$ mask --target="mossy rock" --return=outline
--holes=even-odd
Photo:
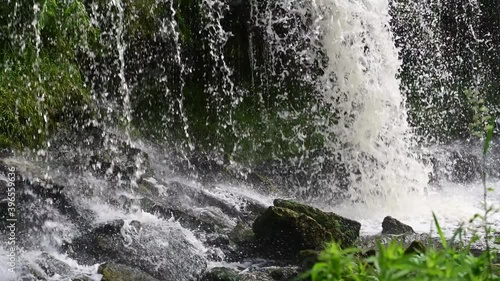
[[[239,222],[231,231],[228,235],[230,240],[234,242],[234,243],[238,245],[243,244],[250,241],[254,241],[255,235],[252,229],[252,226],[244,222]]]
[[[260,216],[253,223],[252,228],[258,241],[262,244],[262,249],[264,253],[272,257],[288,260],[300,260],[300,252],[304,250],[323,250],[326,244],[335,241],[344,247],[351,247],[357,240],[359,236],[360,223],[342,217],[332,213],[326,213],[316,208],[291,201],[285,200],[274,200],[275,206],[271,206]]]
[[[269,246],[268,250],[270,255],[286,259],[295,259],[297,253],[302,250],[309,249],[323,249],[326,243],[333,239],[332,234],[311,217],[286,208],[270,206],[266,212],[256,219],[252,227],[257,239],[259,239],[265,245]]]
[[[310,269],[315,264],[319,261],[319,257],[321,252],[317,250],[304,250],[299,252],[299,263],[302,268]]]
[[[288,200],[276,199],[273,203],[275,207],[280,207],[289,209],[299,213],[304,214],[314,219],[318,223],[330,232],[331,232],[335,239],[342,243],[342,247],[348,247],[353,245],[359,237],[361,225],[359,222],[345,218],[334,213],[328,212],[324,212],[317,208]]]
[[[107,263],[100,266],[98,270],[98,273],[103,275],[101,281],[157,281],[159,280],[142,271],[134,268],[119,264],[111,263]]]
[[[233,269],[227,268],[217,267],[219,268],[214,268],[205,274],[201,279],[201,281],[241,281],[241,277],[237,271]]]
[[[90,106],[91,101],[90,90],[85,88],[80,74],[75,65],[58,62],[51,62],[47,59],[41,59],[40,70],[44,75],[43,82],[37,82],[37,73],[29,66],[20,65],[17,69],[0,74],[0,148],[7,147],[22,148],[26,147],[33,148],[40,147],[52,133],[61,128],[62,123],[68,126],[83,125],[84,120],[91,115]]]
[[[389,216],[388,216],[384,218],[382,225],[383,231],[382,229],[382,234],[386,234],[397,235],[409,233],[415,233],[412,227],[401,222],[396,219]]]
[[[424,244],[420,241],[416,240],[417,241],[413,241],[405,250],[405,254],[423,253],[426,251],[426,248]]]

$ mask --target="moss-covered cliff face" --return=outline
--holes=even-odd
[[[156,141],[229,156],[240,161],[259,162],[275,159],[292,159],[296,156],[311,155],[320,150],[326,141],[334,141],[333,133],[323,129],[336,122],[335,105],[325,103],[317,89],[328,61],[322,49],[319,31],[313,28],[315,17],[308,1],[206,0],[120,0],[115,1],[93,0],[39,0],[0,2],[0,86],[2,111],[0,137],[1,146],[37,147],[62,124],[88,117],[91,102],[100,109],[94,118],[104,122],[127,123],[123,115],[131,115],[131,123],[144,134]],[[410,120],[422,135],[466,138],[475,115],[471,99],[464,93],[474,88],[492,114],[499,112],[498,86],[499,64],[497,18],[494,1],[481,0],[476,7],[446,3],[441,5],[438,19],[428,26],[436,38],[429,38],[422,28],[430,23],[418,21],[418,1],[393,1],[393,26],[404,63],[401,74],[404,92],[408,98]],[[475,9],[481,10],[479,17],[470,13]],[[469,27],[477,31],[477,38],[473,37]]]
[[[0,81],[0,147],[35,148],[43,146],[46,140],[57,128],[82,125],[91,113],[89,109],[91,105],[90,90],[85,86],[81,72],[84,55],[95,42],[98,31],[92,27],[84,6],[78,0],[68,3],[61,1],[3,1],[0,5]]]
[[[116,40],[121,37],[125,54],[124,66],[127,86],[130,90],[133,124],[145,134],[161,142],[171,142],[205,151],[212,151],[229,155],[240,160],[271,159],[275,156],[293,156],[304,150],[319,147],[323,138],[312,125],[327,109],[319,104],[319,95],[315,93],[314,76],[319,75],[318,59],[308,61],[302,60],[297,54],[310,48],[306,41],[310,14],[288,15],[287,7],[280,3],[264,1],[217,1],[195,0],[162,1],[127,1],[114,4],[103,1],[87,1],[87,6],[92,9],[101,29],[106,30],[101,37],[102,45],[107,46],[97,59],[100,70],[90,74],[91,79],[101,92],[118,93],[119,84],[117,59],[119,47]],[[114,100],[119,104],[124,101],[119,94],[115,94]],[[122,15],[118,6],[124,9]]]

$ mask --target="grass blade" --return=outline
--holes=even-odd
[[[440,226],[436,216],[434,212],[432,213],[433,217],[437,230],[438,233],[440,237],[440,239],[442,243],[444,248],[447,249],[448,249],[448,247],[446,239],[442,230]]]

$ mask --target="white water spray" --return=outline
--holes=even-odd
[[[406,118],[405,99],[400,91],[400,84],[397,78],[400,65],[389,24],[388,4],[386,0],[368,1],[353,1],[317,0],[312,3],[318,16],[317,24],[321,27],[323,45],[329,58],[329,63],[320,86],[327,101],[332,103],[338,111],[338,123],[330,129],[336,140],[332,149],[339,154],[348,167],[351,187],[349,192],[352,199],[375,204],[387,204],[412,192],[423,193],[428,180],[428,169],[420,163],[412,150],[412,137]]]
[[[125,53],[127,46],[124,40],[125,27],[124,22],[124,9],[123,4],[121,0],[114,0],[110,2],[110,7],[116,7],[118,14],[118,22],[114,24],[115,32],[116,47],[118,52],[119,71],[118,75],[120,79],[120,87],[119,91],[122,97],[123,101],[122,101],[124,121],[125,123],[125,131],[127,138],[127,140],[130,144],[130,124],[132,120],[132,112],[130,100],[130,91],[125,74]]]

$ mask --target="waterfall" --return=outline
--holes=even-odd
[[[472,60],[475,70],[488,63],[474,61],[480,54],[458,57],[457,65],[450,65],[452,51],[443,47],[442,21],[442,0],[415,1],[371,0],[290,0],[109,1],[55,0],[39,4],[7,2],[13,16],[0,12],[0,29],[13,33],[0,38],[0,93],[13,96],[1,114],[0,131],[0,145],[11,140],[37,148],[20,153],[0,150],[0,195],[6,197],[4,187],[15,185],[16,209],[10,214],[4,213],[9,201],[0,197],[0,219],[12,214],[19,218],[18,240],[24,249],[11,248],[0,240],[0,274],[9,275],[7,253],[18,252],[18,275],[33,280],[67,280],[85,278],[98,281],[102,276],[97,271],[101,264],[111,262],[139,270],[161,280],[195,280],[214,267],[234,267],[246,274],[273,265],[274,258],[263,262],[252,241],[238,241],[253,237],[252,223],[278,198],[294,199],[362,222],[364,234],[378,234],[382,217],[396,214],[415,224],[416,231],[428,231],[430,212],[435,210],[450,218],[443,227],[448,234],[478,209],[478,183],[456,187],[451,179],[463,174],[463,181],[478,175],[480,164],[471,165],[479,154],[459,155],[457,147],[430,149],[422,139],[427,133],[420,122],[430,115],[438,119],[429,126],[435,131],[461,108],[442,112],[432,103],[444,96],[450,106],[465,87],[477,88],[494,73],[493,63],[486,72],[467,74],[470,81],[462,83],[463,61]],[[447,182],[438,188],[428,183],[434,168],[428,159],[438,163]],[[482,43],[471,14],[460,18],[477,45]],[[470,0],[461,4],[465,14],[481,13],[481,2]],[[16,173],[12,180],[2,174],[13,169]],[[42,133],[50,138],[36,142]],[[469,125],[460,119],[453,124]],[[248,258],[239,250],[250,251]],[[7,104],[0,95],[0,106]],[[410,29],[406,39],[400,35]]]
[[[400,82],[397,77],[401,64],[389,24],[388,2],[384,0],[376,1],[315,1],[315,8],[320,11],[321,18],[318,23],[324,33],[322,41],[330,62],[320,83],[326,100],[333,104],[339,115],[338,123],[329,130],[336,136],[337,143],[333,143],[333,150],[339,153],[344,162],[349,166],[351,185],[350,193],[353,199],[367,202],[373,200],[377,203],[382,204],[413,192],[422,194],[427,183],[427,169],[419,160],[412,148],[412,137],[411,130],[407,122],[405,99],[400,90]]]
[[[323,74],[316,76],[313,70],[305,70],[301,79],[306,83],[313,84],[331,110],[334,117],[322,116],[309,126],[314,126],[328,141],[326,146],[333,156],[346,166],[349,186],[346,197],[366,203],[385,204],[410,193],[423,194],[427,185],[430,169],[423,164],[414,143],[415,139],[407,120],[406,100],[401,91],[401,85],[398,77],[401,65],[390,24],[389,5],[388,1],[345,1],[319,0],[310,2],[298,1],[281,1],[277,3],[268,3],[264,10],[257,5],[252,6],[259,18],[253,21],[265,30],[271,71],[282,80],[291,75],[288,71],[291,67],[284,67],[281,74],[279,66],[292,65],[281,58],[285,55],[293,52],[297,64],[304,69],[309,65],[319,66]],[[334,178],[329,184],[333,193],[339,189]],[[277,9],[287,11],[278,17],[274,14]],[[285,33],[277,27],[281,25],[287,28]],[[331,118],[335,121],[325,121],[320,118]]]

